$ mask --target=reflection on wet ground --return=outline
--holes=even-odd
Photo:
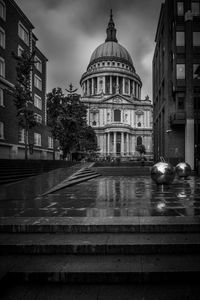
[[[108,177],[100,177],[76,185],[42,197],[35,197],[41,193],[41,189],[36,191],[38,185],[26,184],[26,190],[22,191],[17,190],[22,188],[16,184],[11,190],[10,194],[6,192],[6,189],[1,189],[0,194],[1,199],[0,204],[0,216],[17,216],[26,217],[30,216],[47,217],[53,216],[80,217],[102,217],[135,216],[191,216],[200,215],[200,178],[196,178],[192,177],[187,180],[183,180],[175,179],[173,183],[169,186],[158,186],[152,181],[150,177],[106,176]]]

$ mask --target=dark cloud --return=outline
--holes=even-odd
[[[33,0],[16,0],[17,3],[35,26],[35,33],[39,39],[38,46],[48,58],[48,83],[47,87],[48,91],[57,86],[65,87],[69,82],[78,85],[82,75],[86,70],[88,64],[92,53],[98,45],[104,42],[106,37],[106,29],[108,22],[110,9],[113,9],[114,20],[117,30],[117,37],[120,44],[126,47],[132,57],[136,70],[143,82],[143,97],[147,94],[151,94],[151,63],[153,54],[155,34],[162,0],[153,0],[149,1],[143,0]]]

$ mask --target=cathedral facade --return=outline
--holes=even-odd
[[[91,57],[87,70],[82,76],[80,82],[83,92],[81,100],[87,107],[87,118],[88,124],[95,130],[98,142],[99,154],[102,157],[115,157],[119,156],[128,159],[138,155],[135,147],[142,144],[145,146],[147,154],[152,155],[152,104],[147,96],[145,100],[141,100],[141,92],[142,82],[135,70],[131,56],[125,48],[118,43],[116,36],[116,31],[111,11],[110,18],[107,29],[107,37],[104,43],[98,46],[94,51]]]

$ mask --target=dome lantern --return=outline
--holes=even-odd
[[[107,37],[105,41],[106,42],[112,41],[113,42],[118,42],[116,36],[116,32],[115,25],[113,20],[112,9],[110,11],[110,18],[106,32],[107,32]]]

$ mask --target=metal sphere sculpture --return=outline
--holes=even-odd
[[[191,168],[189,164],[184,162],[180,162],[179,165],[178,163],[175,169],[175,171],[179,178],[180,177],[181,177],[185,178],[191,175]]]
[[[151,178],[159,185],[167,185],[173,182],[175,175],[175,170],[173,166],[169,163],[165,162],[158,162],[152,167],[151,172]]]

